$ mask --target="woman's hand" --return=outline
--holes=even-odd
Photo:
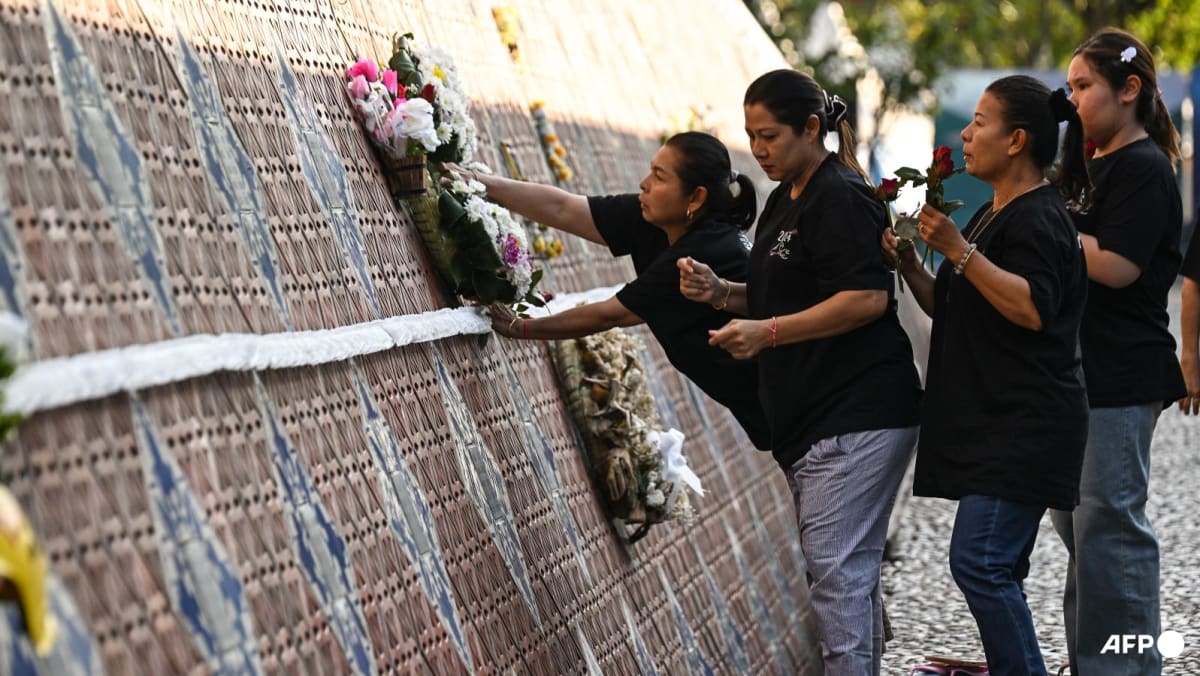
[[[953,263],[959,263],[968,245],[954,221],[927,203],[922,209],[919,215],[919,236],[924,242]]]
[[[466,169],[456,163],[450,162],[443,162],[432,165],[434,169],[440,177],[439,181],[442,187],[447,189],[451,187],[455,180],[474,180],[478,181],[478,174],[471,170]]]
[[[490,305],[487,311],[494,331],[501,335],[512,338],[523,338],[522,323],[530,320],[518,317],[511,307],[500,303]]]
[[[709,344],[723,348],[731,354],[736,359],[751,359],[771,343],[771,331],[768,321],[737,319],[731,321],[719,330],[710,332]]]
[[[1185,353],[1181,358],[1180,362],[1184,377],[1187,393],[1178,403],[1180,410],[1185,414],[1191,414],[1200,415],[1200,360],[1196,355]]]
[[[693,301],[711,304],[719,297],[726,297],[730,290],[727,282],[723,280],[708,266],[689,257],[677,259],[677,266],[680,271],[680,292],[686,298]]]
[[[896,235],[893,229],[889,227],[884,229],[881,239],[881,247],[888,258],[893,261],[899,261],[898,269],[908,269],[915,266],[920,262],[914,246],[907,246],[903,250],[899,249],[900,240]]]

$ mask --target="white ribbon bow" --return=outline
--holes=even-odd
[[[683,482],[698,495],[703,496],[704,494],[699,477],[691,470],[682,452],[682,447],[685,437],[683,433],[673,428],[665,432],[650,431],[648,435],[649,443],[657,445],[662,459],[664,482],[678,483]]]

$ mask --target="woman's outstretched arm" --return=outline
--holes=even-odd
[[[582,337],[617,327],[635,326],[644,322],[641,318],[629,310],[615,297],[601,302],[588,304],[544,317],[521,319],[507,306],[498,304],[490,307],[489,312],[494,330],[499,334],[514,338],[529,339],[566,339]]]
[[[488,199],[512,211],[543,225],[601,244],[606,244],[594,223],[586,196],[571,194],[555,186],[509,179],[493,175],[475,172],[447,163],[446,169],[465,178],[472,178],[486,186]]]

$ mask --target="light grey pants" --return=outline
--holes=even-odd
[[[795,502],[801,545],[808,571],[812,578],[811,605],[823,645],[823,658],[826,676],[879,676],[881,668],[883,629],[880,575],[888,522],[902,477],[911,458],[918,435],[917,427],[848,433],[818,441],[785,473]]]

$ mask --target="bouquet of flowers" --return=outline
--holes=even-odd
[[[947,215],[965,205],[961,200],[945,201],[944,196],[944,181],[965,169],[954,165],[951,148],[943,145],[934,150],[930,166],[923,172],[910,167],[902,167],[896,171],[896,179],[883,179],[876,189],[876,196],[887,205],[898,198],[900,189],[906,185],[911,185],[915,187],[926,186],[926,203]],[[903,250],[913,246],[918,236],[918,220],[916,214],[901,214],[891,227],[899,241],[898,250]],[[890,220],[892,211],[889,206],[886,210]],[[926,247],[925,257],[931,252]],[[924,257],[921,264],[927,264]]]
[[[420,47],[414,43],[413,35],[409,33],[396,37],[393,42],[394,52],[388,64],[409,91],[426,99],[432,104],[434,123],[438,144],[429,154],[431,161],[464,163],[472,160],[477,146],[476,127],[469,113],[469,101],[452,57],[440,48],[428,46]]]
[[[691,521],[694,515],[685,486],[702,496],[699,480],[688,467],[682,453],[683,435],[676,430],[662,431],[639,355],[641,346],[632,335],[618,328],[577,339],[560,341],[551,345],[555,364],[565,387],[572,412],[587,444],[590,469],[594,479],[601,487],[608,510],[614,518],[641,525],[628,539],[633,542],[645,535],[651,525],[668,520]]]
[[[545,303],[532,291],[542,276],[542,270],[532,270],[530,251],[524,229],[508,210],[484,199],[485,188],[480,182],[459,177],[439,196],[440,227],[453,238],[457,253],[450,265],[451,277],[458,293],[474,298],[483,303],[502,302],[521,302],[541,306]]]
[[[426,158],[438,162],[467,163],[473,170],[490,171],[485,165],[470,162],[476,150],[476,127],[469,114],[469,102],[453,59],[440,48],[416,46],[410,33],[393,39],[394,51],[386,68],[362,58],[346,71],[347,89],[357,118],[363,125],[379,153],[394,198],[407,204],[414,222],[438,270],[456,294],[484,303],[502,302],[544,305],[544,301],[532,291],[543,273],[532,269],[526,234],[508,211],[483,199],[484,186],[474,181],[455,180],[449,190],[440,190],[437,178],[426,168]]]

